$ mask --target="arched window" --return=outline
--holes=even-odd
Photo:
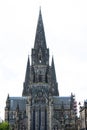
[[[45,79],[46,84],[48,81],[47,77],[47,73],[46,72]]]
[[[39,78],[39,82],[42,82],[42,75],[40,73]]]
[[[40,64],[42,59],[41,58],[41,54],[39,57],[39,62]]]
[[[39,64],[40,63],[42,62],[42,52],[40,47],[38,55]]]
[[[39,71],[38,80],[40,82],[42,82],[43,78],[42,80],[42,76],[41,71]]]

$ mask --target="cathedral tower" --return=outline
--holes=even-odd
[[[52,63],[50,67],[49,62],[49,49],[47,48],[45,35],[43,22],[42,18],[41,9],[39,12],[39,16],[37,26],[35,39],[34,48],[32,49],[31,60],[31,66],[30,64],[29,57],[28,59],[26,71],[26,73],[24,85],[23,92],[23,96],[27,96],[28,98],[28,103],[26,109],[27,107],[28,121],[28,129],[31,130],[46,130],[51,129],[51,114],[49,114],[49,111],[53,110],[52,109],[51,105],[51,101],[50,97],[55,96],[59,96],[58,85],[57,85],[55,69],[53,57],[52,59]],[[30,118],[31,116],[31,120]]]
[[[75,122],[76,116],[74,110],[74,106],[73,108],[74,102],[73,95],[72,95],[68,97],[61,97],[59,96],[58,85],[57,81],[56,76],[55,66],[53,57],[52,56],[51,66],[49,63],[49,49],[47,48],[45,35],[43,22],[42,17],[41,11],[40,9],[39,14],[37,26],[35,39],[34,46],[32,49],[31,54],[31,63],[28,55],[28,58],[27,65],[26,69],[25,80],[23,84],[23,88],[22,97],[10,97],[9,94],[6,101],[5,114],[5,120],[8,121],[12,129],[13,130],[64,130],[62,129],[71,130],[75,130]]]
[[[28,59],[26,71],[24,86],[23,91],[23,96],[27,96],[31,95],[33,88],[39,85],[40,87],[41,85],[41,87],[45,85],[44,90],[45,91],[45,88],[49,90],[45,92],[48,94],[47,95],[51,94],[53,96],[59,96],[58,86],[57,83],[56,78],[55,67],[53,57],[52,59],[52,63],[50,67],[49,62],[49,49],[47,48],[45,35],[43,22],[42,18],[41,9],[39,12],[39,16],[37,26],[35,39],[34,48],[32,49],[31,60],[31,64],[30,66],[29,56]]]

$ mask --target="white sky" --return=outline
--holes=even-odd
[[[35,35],[39,11],[39,7],[41,6],[42,14],[44,25],[46,37],[47,45],[50,50],[50,58],[54,56],[55,67],[56,71],[57,79],[59,86],[60,97],[61,96],[68,96],[73,92],[76,96],[77,101],[80,102],[79,101],[83,102],[87,97],[87,42],[87,0],[1,0],[0,3],[0,115],[4,120],[4,111],[5,103],[8,93],[12,96],[22,96],[23,84],[25,76],[26,66],[27,62],[28,54],[31,55],[31,48],[33,48],[34,44]]]

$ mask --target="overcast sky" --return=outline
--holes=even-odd
[[[59,86],[58,85],[60,96],[70,96],[71,92],[76,95],[76,99],[79,103],[79,101],[84,102],[87,98],[87,0],[1,0],[0,3],[0,117],[4,119],[4,112],[5,102],[8,94],[8,92],[10,96],[21,96],[22,94],[24,78],[25,78],[26,65],[27,63],[28,55],[28,53],[31,59],[31,48],[33,48],[37,23],[39,12],[39,8],[41,5],[42,14],[44,25],[47,44],[47,46],[50,50],[50,59],[54,56],[55,67],[56,71],[57,79]]]

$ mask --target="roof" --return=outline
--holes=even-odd
[[[11,111],[15,111],[17,108],[17,106],[19,106],[19,110],[22,111],[26,110],[26,101],[27,97],[9,97],[10,103],[10,109]]]
[[[63,107],[65,109],[70,109],[71,101],[71,97],[69,96],[70,97],[65,97],[53,96],[53,103],[54,107],[59,108],[57,109],[61,109]]]

